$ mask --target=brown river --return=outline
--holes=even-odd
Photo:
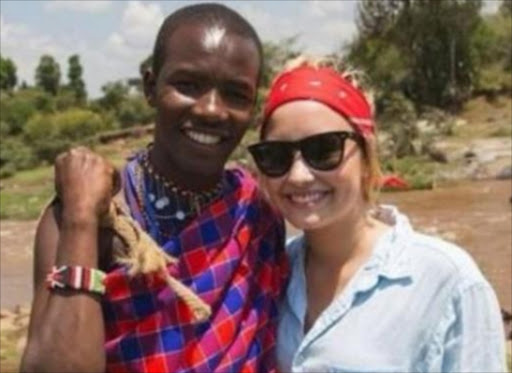
[[[454,186],[445,187],[433,190],[384,193],[380,201],[397,205],[401,211],[407,214],[416,228],[422,232],[439,235],[462,246],[471,254],[497,292],[502,308],[512,311],[512,205],[510,201],[512,194],[512,184],[510,180],[500,181],[467,182]],[[0,256],[1,261],[0,268],[1,277],[0,286],[0,308],[11,308],[17,304],[29,305],[32,295],[32,244],[35,222],[1,221],[0,238],[1,245]]]

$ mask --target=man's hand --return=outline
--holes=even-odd
[[[58,156],[55,163],[55,185],[57,194],[60,198],[63,208],[63,220],[73,224],[92,223],[97,223],[103,214],[107,213],[114,189],[116,170],[107,160],[85,147],[76,147]]]

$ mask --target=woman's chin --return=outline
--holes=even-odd
[[[301,216],[294,215],[296,216],[288,216],[287,219],[295,228],[305,231],[316,229],[322,226],[324,220],[317,214],[311,214],[307,215]]]

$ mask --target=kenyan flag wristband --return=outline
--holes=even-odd
[[[81,267],[82,266],[69,266],[63,265],[61,266],[53,266],[51,272],[47,275],[46,282],[49,289],[71,289],[85,291],[100,294],[105,294],[105,286],[103,282],[107,274],[97,269]]]

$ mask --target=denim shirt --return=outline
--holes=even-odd
[[[343,290],[321,314],[307,333],[303,333],[307,304],[304,268],[304,236],[296,237],[288,243],[287,251],[290,258],[292,273],[286,296],[280,306],[280,320],[277,351],[280,371],[286,372],[505,372],[505,336],[498,303],[493,290],[469,255],[459,247],[436,238],[414,232],[407,218],[391,206],[381,206],[394,221],[393,227],[380,237],[369,260],[362,266]]]

